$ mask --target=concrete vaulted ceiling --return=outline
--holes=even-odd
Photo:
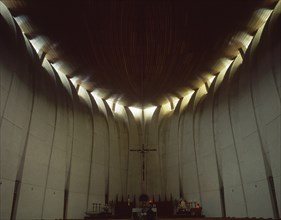
[[[242,40],[236,40],[235,36],[242,32],[253,36],[260,18],[253,15],[259,8],[271,8],[275,1],[269,0],[195,0],[131,1],[85,0],[81,1],[49,0],[40,1],[36,0],[2,0],[10,9],[14,16],[20,20],[22,30],[30,40],[43,35],[47,40],[40,50],[46,52],[46,58],[52,63],[63,63],[60,68],[71,78],[75,78],[79,84],[88,90],[98,92],[102,98],[111,99],[124,105],[144,107],[151,105],[161,105],[174,97],[181,98],[187,88],[196,89],[200,83],[204,82],[206,75],[213,75],[221,71],[217,61],[222,58],[233,59],[237,54],[239,48],[243,47]]]

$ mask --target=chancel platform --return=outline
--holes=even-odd
[[[131,219],[134,220],[150,220],[157,219],[157,208],[155,207],[152,208],[146,207],[142,208],[133,208],[132,211]]]

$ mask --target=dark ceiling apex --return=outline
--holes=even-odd
[[[51,0],[23,0],[17,1],[12,9],[13,16],[24,15],[28,16],[33,28],[27,33],[31,38],[41,35],[47,36],[56,46],[57,54],[48,58],[52,63],[61,60],[72,65],[72,70],[68,75],[77,76],[84,87],[90,91],[100,89],[107,91],[107,97],[112,97],[126,105],[145,105],[150,104],[159,105],[170,96],[181,96],[178,91],[185,87],[195,88],[194,81],[199,79],[203,73],[217,74],[213,66],[220,57],[233,58],[224,51],[234,35],[239,32],[243,31],[247,33],[247,24],[254,11],[261,7],[268,6],[271,1],[259,0],[192,0],[156,0],[122,1],[96,0],[71,1],[61,0],[57,1]],[[51,50],[49,46],[47,50]]]

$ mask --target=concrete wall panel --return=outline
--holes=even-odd
[[[272,216],[273,214],[272,206],[269,195],[268,184],[266,180],[260,180],[262,181],[252,182],[254,183],[245,184],[245,190],[247,199],[248,209],[248,216],[251,217],[259,216],[264,218],[268,218],[268,216]],[[255,201],[260,201],[258,202]]]
[[[4,178],[1,181],[1,190],[0,199],[1,203],[0,210],[0,217],[1,219],[6,220],[10,219],[10,216],[11,214],[14,190],[14,186],[15,182]],[[1,201],[6,201],[4,202]]]
[[[42,205],[43,201],[44,189],[41,187],[35,185],[22,183],[21,186],[21,193],[20,195],[18,209],[16,219],[39,219],[41,215]]]
[[[217,216],[221,216],[221,212],[220,207],[221,207],[220,202],[219,191],[217,190],[209,190],[211,191],[206,191],[202,192],[202,204],[204,207],[203,213],[207,216],[211,216],[215,217]],[[212,201],[214,202],[209,202]]]
[[[69,198],[67,218],[70,219],[81,219],[81,216],[85,216],[86,206],[86,195],[83,193],[70,192],[69,194]]]
[[[50,189],[52,188],[46,190],[45,201],[43,213],[42,212],[43,219],[55,219],[59,216],[63,216],[63,205],[62,200],[63,202],[64,192],[60,190]]]
[[[225,187],[224,193],[225,197],[226,211],[226,216],[233,217],[240,217],[242,218],[247,216],[247,212],[246,210],[244,198],[243,194],[243,189],[241,185],[239,184],[240,185],[226,186]]]

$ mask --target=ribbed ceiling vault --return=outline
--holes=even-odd
[[[173,97],[181,98],[186,88],[195,89],[206,79],[206,75],[216,74],[224,66],[218,62],[222,58],[233,59],[237,54],[239,48],[243,47],[243,40],[254,33],[262,21],[262,16],[257,15],[259,8],[273,8],[275,0],[202,0],[120,1],[96,0],[70,1],[62,0],[58,1],[46,0],[42,1],[34,0],[2,0],[20,21],[22,29],[31,41],[37,38],[44,39],[40,50],[46,52],[49,62],[62,64],[60,69],[70,77],[75,77],[81,85],[90,91],[96,91],[102,98],[111,99],[125,105],[143,106],[160,105]]]

